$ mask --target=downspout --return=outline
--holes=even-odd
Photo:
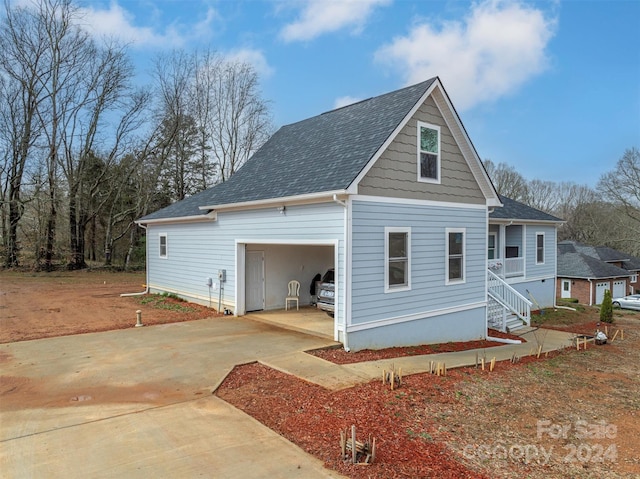
[[[340,200],[337,198],[337,194],[334,194],[333,197],[333,201],[346,208],[347,206],[347,205],[344,201]]]
[[[149,285],[149,277],[148,248],[149,246],[147,237],[146,246],[145,269],[145,279],[146,277],[145,286],[145,291],[141,292],[127,293],[123,293],[119,296],[126,297],[141,296],[149,293],[150,286]],[[146,231],[147,227],[141,223],[137,225],[142,228]]]

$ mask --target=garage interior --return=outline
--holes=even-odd
[[[265,244],[256,244],[252,243],[245,246],[245,307],[247,317],[302,332],[334,338],[334,320],[324,312],[315,308],[315,298],[312,294],[312,284],[317,275],[323,276],[327,270],[334,267],[335,249],[333,245]],[[288,283],[292,280],[297,280],[300,284],[298,311],[294,302],[289,302],[289,309],[285,311],[285,301],[288,291]]]

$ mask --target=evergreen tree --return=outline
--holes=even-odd
[[[613,310],[611,294],[610,290],[606,289],[604,294],[604,298],[601,305],[600,312],[600,321],[607,323],[613,323]]]

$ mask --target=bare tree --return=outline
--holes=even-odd
[[[220,182],[226,181],[269,137],[272,127],[267,102],[261,98],[258,83],[258,76],[254,68],[247,63],[231,62],[225,62],[222,66],[215,88],[213,99],[213,104],[215,113],[211,138]]]
[[[24,8],[14,8],[5,0],[4,7],[5,17],[0,27],[0,130],[4,153],[2,175],[2,222],[5,251],[4,265],[8,267],[19,266],[18,225],[22,216],[24,207],[21,195],[24,177],[30,152],[38,136],[39,130],[36,114],[44,96],[41,78],[47,74],[45,62],[46,42],[44,35],[32,13]]]
[[[618,207],[620,211],[624,216],[624,221],[618,221],[619,227],[616,231],[622,242],[627,245],[627,250],[640,256],[640,150],[635,147],[626,150],[623,155],[618,161],[615,168],[601,177],[597,187],[602,196]]]
[[[494,164],[491,160],[488,159],[483,162],[486,170],[494,185],[498,193],[517,201],[527,202],[528,188],[527,182],[523,176],[515,170],[515,168],[505,163]]]

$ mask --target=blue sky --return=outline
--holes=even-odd
[[[511,164],[527,179],[568,181],[595,186],[601,174],[611,170],[627,148],[640,146],[640,0],[524,2],[507,1],[311,0],[122,0],[83,1],[79,4],[85,9],[85,24],[94,35],[114,35],[129,43],[142,82],[149,82],[150,57],[173,48],[209,48],[251,62],[260,73],[263,95],[270,101],[276,127],[297,121],[354,101],[380,94],[439,75],[482,159]]]

